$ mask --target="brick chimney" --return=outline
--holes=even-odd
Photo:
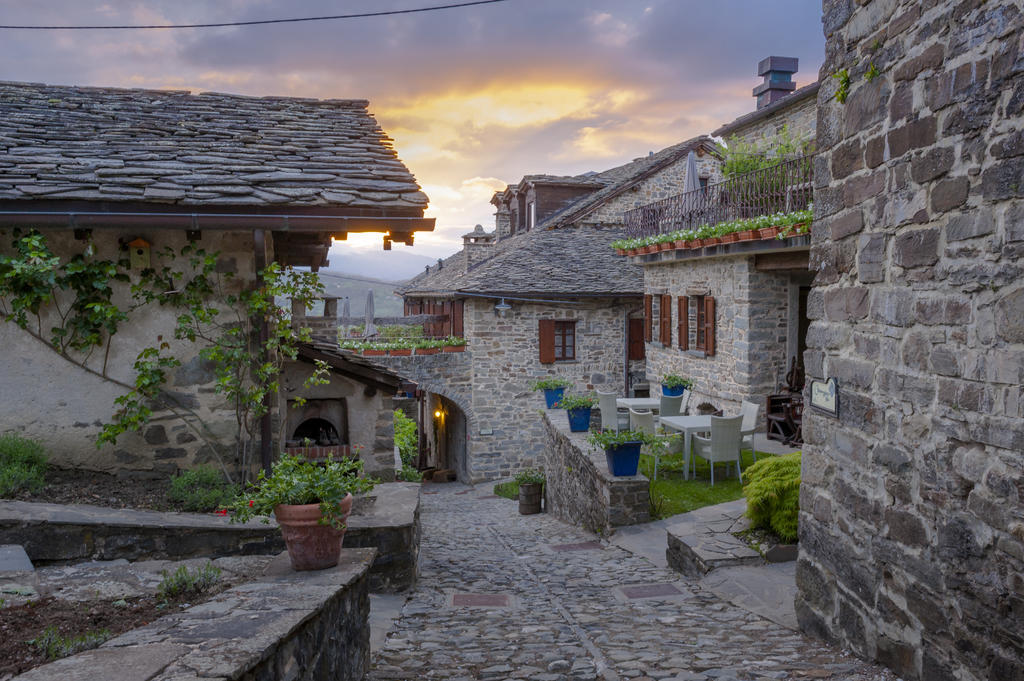
[[[466,259],[466,269],[469,270],[476,264],[489,256],[495,240],[495,233],[489,233],[484,231],[482,225],[477,224],[472,232],[463,235],[463,240],[464,244],[463,249]]]
[[[798,71],[798,58],[788,57],[770,56],[759,62],[757,75],[764,77],[764,82],[753,89],[753,94],[756,98],[758,110],[785,97],[796,89],[796,85],[792,79],[792,75]]]

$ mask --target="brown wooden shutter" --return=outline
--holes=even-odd
[[[715,300],[712,296],[705,296],[704,300],[705,308],[705,352],[706,356],[713,356],[715,352]]]
[[[539,320],[539,361],[546,364],[555,363],[555,352],[554,348],[555,340],[555,320]]]
[[[662,294],[659,312],[660,320],[659,341],[666,347],[671,347],[671,295],[667,294]]]
[[[458,300],[453,303],[452,310],[452,327],[451,334],[458,337],[463,337],[464,333],[464,300]]]
[[[677,298],[678,332],[679,336],[678,345],[680,349],[685,351],[689,349],[689,300],[688,296],[681,296]]]
[[[644,336],[645,342],[651,342],[652,338],[653,314],[653,304],[652,295],[648,294],[644,294]]]
[[[628,360],[643,360],[645,357],[645,346],[643,328],[643,320],[638,318],[629,318],[629,341]]]

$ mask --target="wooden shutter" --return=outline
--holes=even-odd
[[[463,337],[464,333],[464,300],[456,300],[452,306],[451,329],[451,334],[458,337]]]
[[[643,320],[638,318],[631,318],[628,320],[629,326],[629,335],[628,340],[629,344],[628,355],[628,360],[643,360],[645,357],[645,346],[643,328]]]
[[[555,324],[554,320],[539,320],[539,361],[546,364],[555,363],[555,358],[554,348],[555,340]]]
[[[662,294],[659,312],[660,319],[659,340],[666,348],[671,348],[671,295],[667,294]]]
[[[651,342],[652,338],[653,314],[652,310],[653,304],[652,295],[648,294],[644,294],[644,336],[645,342]]]
[[[679,337],[678,346],[680,349],[685,351],[689,349],[689,300],[688,296],[681,296],[677,298],[678,333]]]
[[[705,326],[705,352],[706,356],[713,356],[715,353],[715,299],[711,296],[704,296],[705,316],[704,322]]]

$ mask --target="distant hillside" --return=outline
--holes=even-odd
[[[351,275],[398,281],[407,280],[424,271],[425,266],[435,264],[438,259],[411,252],[403,247],[397,246],[391,251],[375,250],[377,251],[348,249],[336,244],[329,253],[330,271]]]
[[[399,282],[387,281],[360,276],[355,276],[345,272],[337,271],[333,270],[322,270],[318,273],[328,295],[343,299],[348,296],[350,307],[350,314],[354,316],[365,315],[365,304],[368,290],[372,289],[374,293],[374,304],[375,316],[401,316],[403,312],[402,300],[392,292]],[[339,300],[339,315],[342,310],[344,300]],[[336,258],[332,255],[331,260],[333,265]]]

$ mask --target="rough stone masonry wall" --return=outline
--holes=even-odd
[[[581,224],[619,225],[623,223],[623,214],[629,210],[682,193],[686,177],[687,157],[685,156],[642,181],[635,186],[602,204],[594,211],[586,215],[580,220]],[[696,158],[698,177],[707,178],[710,184],[721,180],[720,161],[707,153]]]
[[[876,0],[872,2],[825,1],[826,60],[819,100],[812,263],[820,271],[809,304],[812,325],[806,363],[809,378],[836,377],[841,381],[839,420],[805,410],[797,611],[803,630],[837,640],[897,670],[904,678],[933,680],[1024,679],[1024,392],[1024,262],[1024,16],[1020,2]],[[852,87],[845,105],[831,99],[838,82],[829,75],[848,68]],[[879,75],[869,80],[865,72],[873,63]]]
[[[624,394],[625,314],[639,308],[639,300],[607,299],[588,300],[574,307],[512,301],[512,308],[503,319],[494,314],[494,300],[470,298],[466,300],[465,314],[466,335],[472,349],[472,412],[476,421],[470,419],[468,445],[470,474],[475,482],[507,476],[523,468],[540,464],[546,435],[531,386],[537,379],[560,375],[573,382],[573,391],[581,393],[598,389]],[[539,319],[576,320],[576,361],[540,364],[538,326]]]
[[[592,532],[602,533],[615,526],[638,524],[650,521],[650,487],[648,479],[644,475],[614,477],[609,473],[604,452],[587,442],[587,434],[570,432],[564,410],[543,410],[543,397],[532,401],[537,408],[544,412],[543,421],[546,437],[542,462],[546,475],[545,494],[548,512],[566,521],[577,524]]]
[[[679,374],[694,381],[694,392],[689,405],[691,412],[705,401],[728,413],[738,413],[741,400],[751,400],[762,406],[767,394],[776,392],[778,376],[785,371],[789,281],[786,275],[755,271],[753,257],[726,257],[645,266],[645,294],[672,295],[671,340],[666,344],[658,339],[658,322],[656,314],[653,327],[654,342],[647,344],[647,373],[653,392],[660,392],[660,378],[667,373]],[[716,353],[705,358],[702,351],[683,351],[679,347],[677,310],[677,299],[691,289],[704,287],[716,301]]]
[[[809,96],[794,104],[785,106],[765,117],[752,122],[735,130],[727,136],[727,140],[735,136],[744,142],[757,144],[762,142],[763,138],[777,136],[785,126],[792,139],[807,140],[813,141],[815,137],[817,117],[817,101],[815,96]]]
[[[86,362],[91,372],[70,363],[13,323],[0,322],[0,383],[0,432],[15,432],[42,442],[53,465],[149,476],[166,476],[201,463],[213,463],[215,458],[195,432],[169,410],[155,409],[149,424],[141,433],[128,433],[118,438],[117,446],[96,447],[95,440],[103,423],[109,422],[116,408],[114,400],[135,383],[134,361],[143,347],[159,345],[158,336],[170,345],[169,353],[181,360],[182,365],[168,372],[167,394],[202,418],[229,463],[233,457],[236,428],[234,410],[216,391],[212,366],[198,357],[199,345],[173,339],[176,309],[149,304],[132,312],[111,340],[109,356],[99,347]],[[211,252],[219,252],[218,272],[232,272],[235,278],[225,283],[226,293],[235,293],[254,278],[252,233],[206,231],[197,245]],[[177,252],[188,243],[184,230],[97,230],[92,237],[97,259],[114,260],[128,256],[118,248],[118,240],[146,239],[151,245],[151,263],[159,266],[158,253],[168,247]],[[70,230],[47,231],[49,247],[64,261],[86,249],[86,242],[75,240]],[[113,300],[122,308],[130,304],[128,285],[117,283]],[[12,230],[0,230],[0,252],[9,253]],[[45,318],[41,324],[46,338],[55,322]],[[129,272],[132,284],[139,281],[138,271]],[[118,383],[100,377],[105,367],[106,375]]]

